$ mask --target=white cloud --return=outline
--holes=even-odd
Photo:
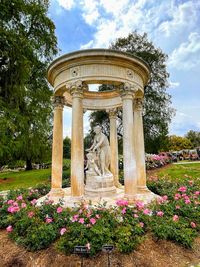
[[[60,6],[67,10],[69,10],[73,7],[75,3],[74,0],[57,0]]]
[[[190,130],[200,131],[200,121],[199,117],[193,116],[191,111],[187,113],[186,114],[187,110],[184,110],[184,112],[182,111],[177,112],[176,115],[172,120],[172,122],[170,126],[169,133],[181,136],[183,136]],[[200,107],[198,107],[192,112],[198,112],[200,111]]]
[[[98,9],[98,1],[94,0],[82,0],[80,3],[82,7],[83,11],[83,13],[82,15],[86,23],[90,25],[91,26],[97,21],[100,15]]]
[[[175,82],[169,81],[169,88],[174,89],[180,86],[180,83],[179,82]]]
[[[175,5],[175,4],[172,0],[170,6],[168,10],[168,19],[162,23],[160,24],[159,29],[160,32],[169,37],[172,35],[176,35],[181,33],[182,32],[192,29],[198,20],[199,14],[198,8],[200,7],[200,3],[198,3],[198,1],[191,0],[193,1],[188,1],[184,3],[179,5]]]
[[[183,43],[179,44],[181,45],[173,51],[169,58],[169,64],[170,66],[181,70],[181,69],[188,70],[198,66],[196,65],[200,65],[200,34],[197,32],[191,32],[189,36],[187,41]]]

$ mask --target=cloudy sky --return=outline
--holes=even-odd
[[[170,126],[170,134],[174,134],[183,136],[189,129],[200,131],[200,0],[51,0],[49,15],[55,24],[56,28],[56,33],[60,50],[60,55],[76,50],[90,48],[108,48],[111,42],[120,37],[125,37],[132,31],[136,30],[140,33],[146,32],[156,47],[160,47],[168,56],[168,70],[170,75],[168,92],[172,95],[172,105],[176,110],[176,114]],[[64,136],[70,136],[71,120],[71,112],[70,108],[65,108],[64,115]],[[87,112],[84,120],[85,130],[87,132],[89,125]]]

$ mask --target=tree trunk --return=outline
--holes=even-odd
[[[26,170],[32,170],[32,164],[31,159],[26,159]]]

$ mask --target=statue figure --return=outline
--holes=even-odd
[[[99,175],[100,177],[101,175],[101,174],[98,167],[96,163],[95,164],[96,153],[92,152],[90,152],[86,155],[87,159],[87,164],[85,168],[85,170],[89,170],[88,171]]]
[[[94,131],[96,135],[95,135],[93,144],[92,145],[87,151],[91,152],[96,152],[97,157],[98,161],[98,166],[99,166],[101,171],[101,175],[103,176],[107,174],[110,174],[109,168],[111,160],[111,153],[108,138],[102,133],[102,129],[99,125],[94,127]]]

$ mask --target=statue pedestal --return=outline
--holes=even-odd
[[[109,173],[103,176],[99,176],[92,172],[88,171],[86,171],[86,177],[85,194],[86,196],[97,197],[105,197],[114,196],[112,195],[116,194],[116,188],[114,185],[114,178],[112,173]]]

